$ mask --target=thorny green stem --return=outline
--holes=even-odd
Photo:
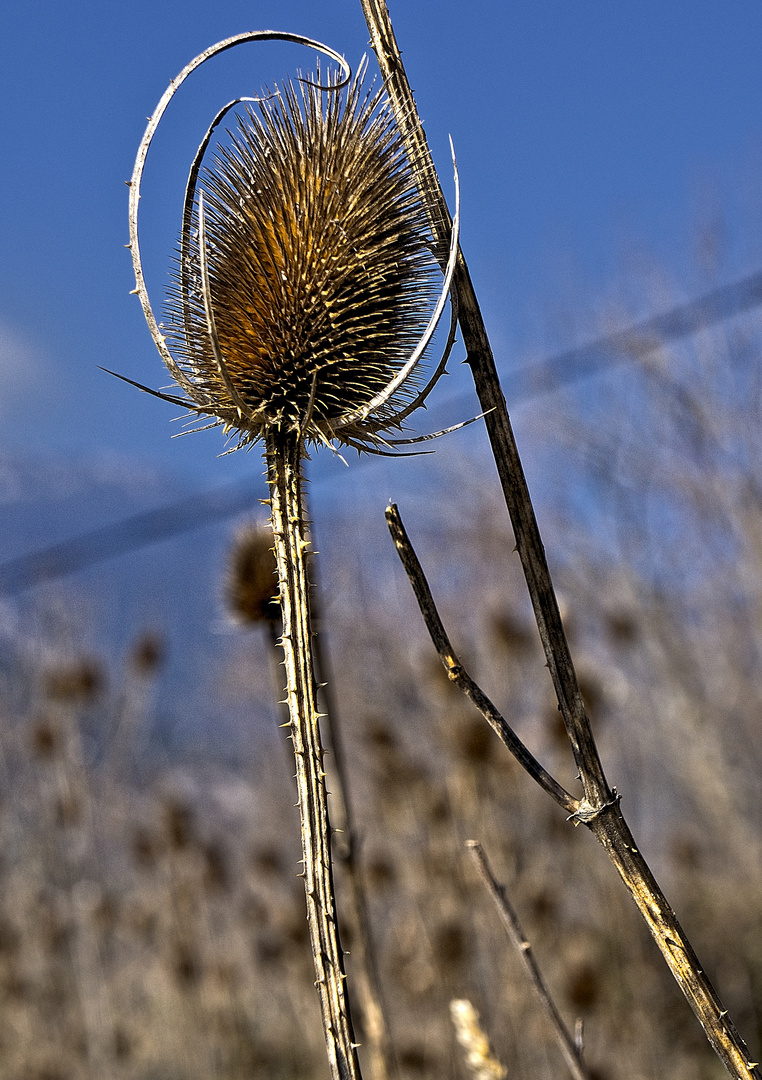
[[[331,836],[316,697],[306,560],[307,539],[301,492],[301,442],[299,434],[268,428],[265,435],[267,474],[271,497],[271,518],[278,571],[283,629],[282,638],[286,675],[286,693],[296,765],[296,775],[301,823],[304,879],[309,930],[332,1080],[361,1080],[345,982],[343,955],[339,937],[332,876]]]
[[[459,306],[459,320],[478,398],[480,402],[545,655],[585,795],[574,820],[586,824],[606,850],[640,910],[667,963],[716,1052],[732,1076],[742,1080],[762,1080],[762,1074],[705,975],[672,910],[636,846],[619,807],[618,796],[609,788],[584,706],[560,614],[538,526],[485,327],[463,253],[459,254],[455,277]],[[450,233],[450,217],[402,61],[385,0],[360,0],[377,59],[436,240],[443,253]]]

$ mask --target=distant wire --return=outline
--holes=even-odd
[[[245,481],[189,497],[151,511],[142,512],[113,524],[91,530],[76,537],[0,564],[0,595],[10,595],[43,581],[64,576],[114,556],[136,550],[144,546],[234,515],[250,507],[256,498],[257,484],[261,485],[261,479],[250,477]]]
[[[505,373],[501,380],[509,406],[538,397],[628,360],[645,358],[668,342],[688,336],[706,327],[762,305],[762,271],[736,283],[716,289],[696,300],[644,321],[626,330],[602,337],[591,343]],[[86,532],[77,537],[16,558],[0,565],[0,595],[11,595],[43,581],[61,577],[110,558],[235,515],[253,506],[261,479],[250,477],[243,481],[187,498],[155,510],[139,513],[117,523]],[[458,395],[441,404],[462,408],[468,399],[464,395]]]
[[[604,336],[591,343],[502,374],[501,380],[508,405],[553,391],[564,385],[595,374],[603,369],[628,360],[645,358],[666,343],[689,336],[708,326],[725,320],[762,305],[762,271],[733,284],[716,289],[695,300],[639,323],[625,330]]]

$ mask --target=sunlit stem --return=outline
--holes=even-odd
[[[301,440],[297,433],[268,428],[265,436],[267,473],[271,497],[271,517],[279,579],[283,629],[282,644],[285,659],[286,693],[295,758],[302,839],[304,879],[309,929],[332,1080],[360,1080],[361,1076],[355,1048],[336,913],[332,875],[330,830],[316,696],[306,559],[308,544],[301,491]]]

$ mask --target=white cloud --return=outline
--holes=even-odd
[[[19,401],[32,390],[41,377],[43,368],[43,351],[40,345],[33,341],[32,337],[13,325],[7,320],[0,317],[0,414],[6,413],[10,407],[18,405]]]

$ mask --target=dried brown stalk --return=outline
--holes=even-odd
[[[333,681],[326,636],[323,625],[321,595],[313,563],[310,567],[312,592],[311,599],[315,662],[320,683],[319,696],[324,712],[324,728],[330,750],[326,770],[334,829],[334,853],[338,864],[343,870],[342,881],[346,887],[348,902],[346,908],[352,930],[351,970],[359,1008],[359,1019],[365,1035],[369,1071],[373,1080],[387,1080],[393,1073],[393,1051],[385,1014],[371,931],[362,871],[359,858],[359,843],[351,801],[348,771],[338,711],[333,690]]]
[[[570,1071],[575,1080],[590,1080],[581,1052],[574,1037],[570,1034],[557,1009],[533,955],[530,943],[524,934],[517,915],[509,901],[504,888],[495,878],[481,844],[476,841],[467,841],[466,845],[473,859],[480,877],[495,903],[502,922],[527,971],[542,1006],[549,1018]]]
[[[183,406],[247,446],[264,438],[280,593],[290,726],[296,760],[309,926],[333,1080],[355,1080],[360,1074],[350,1017],[334,898],[326,785],[318,719],[306,556],[309,541],[301,489],[301,462],[307,446],[338,441],[359,450],[382,453],[397,440],[388,438],[423,401],[442,371],[443,360],[422,390],[414,374],[447,305],[458,248],[457,216],[446,245],[448,253],[442,289],[435,289],[437,273],[427,221],[393,116],[382,92],[366,93],[361,86],[365,64],[352,81],[346,64],[336,52],[302,36],[264,31],[229,38],[199,55],[173,80],[150,120],[139,148],[130,188],[130,234],[137,289],[154,342],[183,396],[167,395],[134,383],[153,395]],[[179,258],[170,298],[168,334],[161,333],[145,287],[138,240],[138,213],[142,174],[150,144],[168,103],[184,80],[211,57],[246,41],[280,39],[313,47],[340,63],[345,78],[329,72],[327,83],[304,78],[257,99],[237,98],[217,112],[192,163],[183,206]],[[244,100],[259,107],[238,118],[238,130],[216,154],[213,167],[202,168],[212,133],[233,107]],[[371,1009],[371,1028],[380,1031],[379,1014]]]
[[[322,710],[322,732],[328,743],[324,761],[332,831],[332,851],[341,872],[340,898],[344,917],[352,931],[351,974],[356,993],[354,1012],[364,1036],[363,1042],[372,1080],[387,1080],[391,1074],[391,1045],[383,1008],[358,849],[358,841],[350,799],[349,779],[329,657],[326,629],[324,625],[316,560],[310,559],[308,565],[310,584],[310,619],[313,632],[313,654],[319,706]],[[231,616],[239,623],[251,626],[264,624],[270,649],[275,690],[284,729],[291,728],[288,701],[281,701],[283,654],[280,643],[281,613],[279,600],[274,595],[278,573],[271,527],[249,524],[240,530],[231,551],[226,583],[226,600]],[[293,754],[288,742],[284,742],[290,769],[293,774]],[[309,521],[309,506],[303,491],[303,512]],[[310,537],[314,545],[314,532],[311,528]]]
[[[542,541],[485,328],[463,253],[459,255],[455,278],[463,338],[505,498],[547,662],[583,788],[583,797],[573,819],[586,825],[604,847],[636,903],[673,974],[730,1075],[745,1080],[762,1080],[762,1075],[700,965],[675,916],[636,845],[620,810],[618,794],[609,788],[584,707],[562,623]],[[361,0],[371,40],[435,237],[443,244],[448,235],[449,215],[398,48],[385,0]]]
[[[296,767],[296,777],[302,828],[303,873],[307,903],[307,916],[331,1073],[338,1080],[361,1077],[346,993],[343,955],[339,940],[330,855],[330,829],[316,697],[316,685],[312,659],[312,639],[308,595],[309,586],[306,563],[308,545],[301,499],[301,441],[297,434],[268,430],[266,437],[266,456],[271,497],[271,516],[280,584],[280,598],[283,624],[282,643],[285,658],[286,690]]]

